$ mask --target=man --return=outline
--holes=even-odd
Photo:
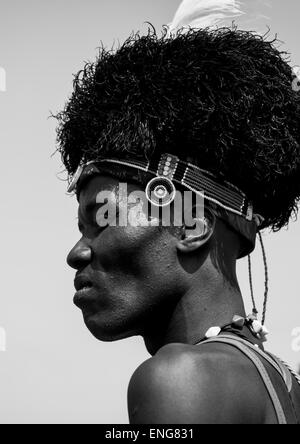
[[[142,364],[133,375],[128,388],[128,406],[130,423],[164,423],[177,424],[226,423],[243,424],[300,423],[300,388],[297,380],[279,360],[263,351],[266,329],[258,322],[256,309],[250,317],[246,315],[236,275],[236,261],[253,251],[257,232],[267,227],[278,230],[287,224],[300,196],[300,96],[292,89],[293,71],[273,44],[254,34],[226,28],[217,30],[191,30],[184,34],[158,37],[155,32],[130,38],[116,53],[101,52],[96,63],[87,65],[74,81],[74,93],[59,117],[58,140],[66,170],[74,178],[70,190],[75,189],[79,203],[79,227],[82,237],[69,254],[67,263],[77,271],[75,303],[82,310],[86,326],[97,339],[111,341],[141,334],[152,357]],[[184,219],[180,225],[175,223],[178,204],[174,196],[191,190],[194,196],[204,196],[204,210],[186,198],[192,207],[195,224],[193,228]],[[125,211],[148,221],[159,220],[159,224],[120,223],[119,215]],[[129,204],[128,196],[145,191],[146,200]],[[163,223],[162,208],[170,208],[170,224]],[[147,202],[161,211],[156,216],[148,215]],[[115,205],[116,211],[112,218],[108,213]],[[102,223],[106,216],[110,223]],[[184,214],[184,196],[181,208]]]

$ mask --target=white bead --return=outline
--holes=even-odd
[[[264,326],[263,326],[260,334],[262,341],[265,342],[267,341],[267,336],[269,333],[268,329]]]
[[[255,333],[259,334],[261,332],[263,327],[262,326],[260,322],[256,320],[254,320],[252,324],[252,327]]]
[[[219,327],[212,327],[206,332],[205,336],[207,339],[218,336],[221,331],[221,328]]]

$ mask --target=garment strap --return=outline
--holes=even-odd
[[[215,342],[224,343],[231,345],[237,348],[246,356],[252,361],[260,375],[263,381],[268,392],[276,413],[278,424],[287,424],[287,422],[285,414],[278,396],[270,378],[263,364],[259,358],[256,354],[257,350],[255,346],[255,352],[249,347],[251,344],[237,337],[237,338],[226,335],[215,337],[204,341],[200,343],[201,345],[207,343],[211,343]],[[262,355],[265,357],[265,354]],[[281,371],[278,372],[281,374]],[[277,365],[275,368],[277,369]]]
[[[283,380],[286,385],[287,385],[287,377],[285,369],[283,367],[281,363],[281,366],[277,359],[274,359],[272,355],[268,354],[264,351],[263,351],[258,347],[257,347],[253,344],[251,342],[239,337],[234,337],[230,335],[222,334],[220,337],[238,341],[238,342],[243,344],[248,347],[254,351],[266,360],[267,360],[270,365],[277,371]]]
[[[283,380],[286,386],[289,393],[291,393],[293,383],[292,374],[296,379],[299,385],[300,383],[300,379],[298,375],[284,362],[279,358],[273,354],[269,352],[263,351],[258,347],[257,347],[250,342],[239,337],[238,339],[228,335],[222,333],[222,337],[231,339],[235,339],[254,350],[257,353],[271,364],[275,370],[279,373]]]
[[[266,352],[268,357],[269,355],[277,364],[280,368],[284,377],[285,383],[287,387],[289,393],[291,393],[293,384],[292,376],[291,372],[287,366],[278,358],[276,356],[269,352]]]
[[[300,375],[293,370],[287,363],[280,358],[279,358],[273,354],[268,353],[272,356],[273,359],[277,360],[277,362],[281,363],[288,373],[292,376],[293,376],[298,385],[300,385]]]

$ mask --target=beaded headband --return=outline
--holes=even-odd
[[[169,204],[174,200],[176,192],[175,184],[179,184],[228,211],[244,218],[249,221],[256,220],[258,227],[263,219],[261,216],[253,214],[253,207],[252,203],[240,189],[228,182],[217,177],[213,174],[196,166],[191,163],[180,160],[178,157],[168,153],[164,153],[159,156],[148,161],[138,160],[123,160],[110,158],[91,161],[84,164],[80,165],[74,175],[68,188],[68,194],[76,191],[77,186],[85,167],[91,164],[113,164],[136,169],[156,176],[148,182],[146,189],[146,195],[150,203],[159,206],[164,206]]]

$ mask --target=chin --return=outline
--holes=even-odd
[[[126,328],[123,322],[111,322],[100,320],[97,315],[91,316],[84,315],[84,321],[86,326],[92,335],[97,339],[104,342],[111,342],[120,340],[128,338],[140,334],[135,330]]]

